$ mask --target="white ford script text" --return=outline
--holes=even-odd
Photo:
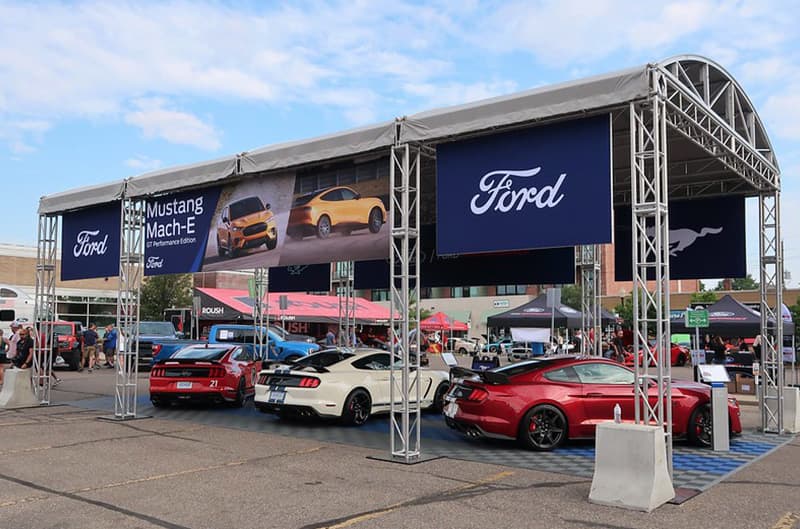
[[[515,209],[520,212],[527,204],[532,204],[539,209],[556,207],[565,195],[558,192],[567,174],[562,172],[554,185],[546,185],[539,188],[531,186],[512,189],[515,177],[525,178],[535,176],[541,171],[541,166],[526,170],[498,170],[487,173],[482,177],[479,183],[480,193],[473,196],[470,202],[470,208],[473,214],[480,215],[492,209],[504,213]]]
[[[73,254],[75,258],[82,256],[89,257],[95,255],[103,255],[107,252],[108,233],[100,240],[92,239],[97,237],[100,233],[100,230],[84,230],[79,232],[76,238],[76,243],[73,248]]]

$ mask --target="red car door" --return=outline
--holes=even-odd
[[[597,423],[614,419],[614,408],[616,404],[620,405],[623,420],[633,420],[635,412],[634,389],[634,374],[629,370],[621,366],[609,363],[595,362],[587,362],[573,365],[582,386],[586,426],[593,430]]]

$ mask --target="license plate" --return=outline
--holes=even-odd
[[[191,389],[192,387],[192,382],[177,382],[177,389]]]
[[[444,411],[445,416],[446,416],[450,418],[454,418],[456,415],[458,411],[458,404],[455,402],[450,402],[445,406]]]
[[[284,402],[286,395],[286,391],[270,391],[268,397],[268,403],[282,404]]]

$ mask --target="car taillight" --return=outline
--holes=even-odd
[[[154,344],[152,347],[152,351],[153,355],[157,355],[161,350],[162,349],[162,345],[158,344]]]
[[[225,372],[224,368],[220,367],[212,367],[209,371],[209,377],[212,378],[220,378],[225,376]]]
[[[164,372],[164,368],[153,368],[151,371],[151,377],[159,377],[163,376]]]
[[[258,382],[256,382],[260,385],[267,385],[267,381],[269,377],[269,375],[265,374],[263,374],[258,377]]]
[[[299,386],[309,388],[315,388],[320,385],[320,381],[318,378],[310,377],[303,377],[300,381]]]
[[[466,400],[471,401],[479,402],[485,400],[488,396],[488,392],[483,389],[479,388],[474,388],[466,398]]]

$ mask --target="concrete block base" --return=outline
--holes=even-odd
[[[800,433],[800,388],[794,387],[784,387],[784,429],[789,433]]]
[[[32,369],[23,369],[11,368],[4,371],[4,380],[2,391],[0,391],[0,408],[15,408],[36,406],[41,405],[34,392],[31,379],[32,373]]]
[[[639,424],[607,422],[597,425],[595,468],[589,499],[593,503],[641,511],[649,512],[674,498],[675,493],[668,471],[664,431],[658,427]]]

